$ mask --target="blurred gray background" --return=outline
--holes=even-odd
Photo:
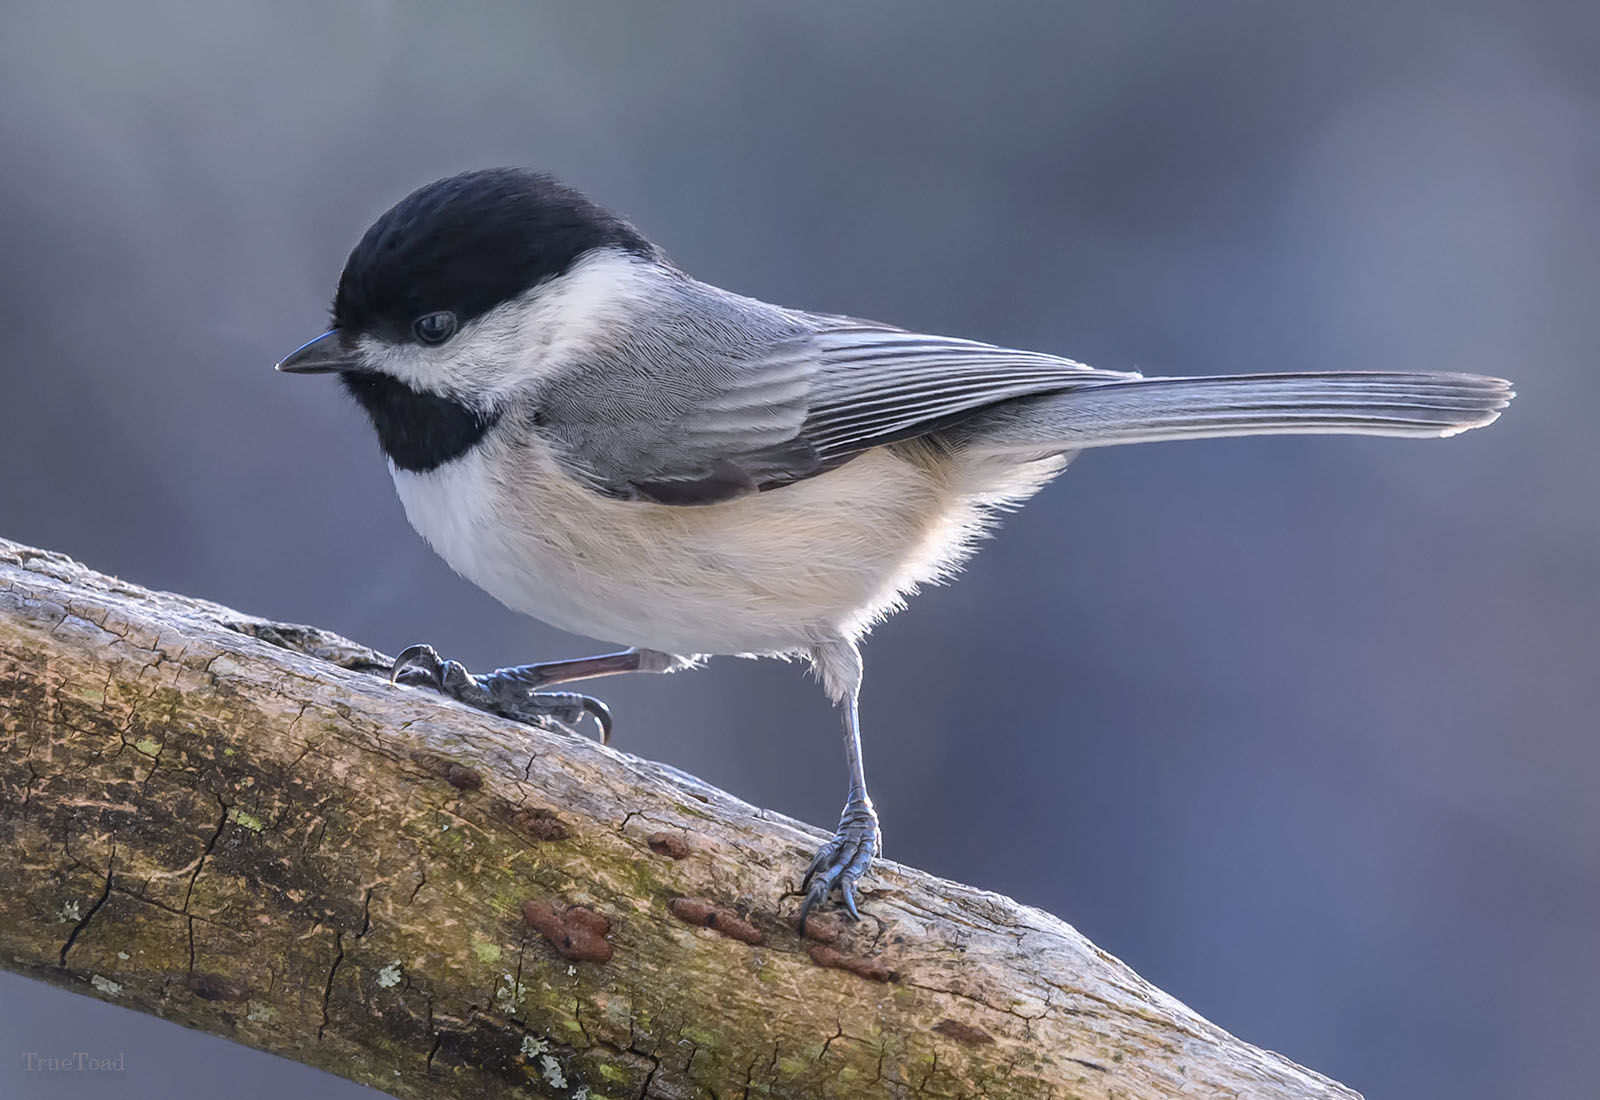
[[[1522,394],[1500,424],[1447,442],[1312,438],[1170,444],[1092,453],[1012,520],[955,586],[927,592],[867,643],[867,764],[891,857],[1047,908],[1220,1025],[1379,1097],[1588,1097],[1600,1072],[1600,584],[1600,373],[1600,7],[1527,3],[619,4],[274,3],[5,4],[0,22],[0,531],[140,582],[333,629],[390,651],[423,639],[476,668],[590,652],[593,644],[512,615],[450,573],[407,527],[371,433],[331,382],[274,376],[272,362],[319,331],[345,254],[372,218],[418,184],[473,166],[525,163],[557,172],[632,219],[693,274],[764,298],[1158,373],[1433,368],[1504,374]],[[844,795],[842,755],[824,696],[792,665],[722,660],[700,674],[604,683],[623,748],[679,765],[760,804],[829,826]],[[0,1097],[354,1096],[347,1083],[143,1016],[0,974]],[[122,1078],[25,1074],[21,1051],[127,1052]]]

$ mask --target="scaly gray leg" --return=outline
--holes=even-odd
[[[866,788],[859,727],[858,698],[863,669],[859,652],[852,641],[842,639],[816,647],[810,658],[826,690],[842,710],[845,746],[850,783],[847,800],[834,837],[820,848],[803,878],[802,889],[806,895],[801,907],[799,919],[802,935],[808,914],[815,905],[826,900],[837,886],[848,915],[859,920],[856,895],[856,885],[872,864],[882,845],[879,823]]]
[[[430,644],[412,645],[400,653],[391,669],[390,681],[429,686],[468,705],[527,724],[540,725],[546,717],[574,726],[586,715],[594,719],[600,731],[602,744],[609,743],[613,723],[608,709],[602,701],[574,692],[546,692],[538,689],[554,684],[628,672],[670,672],[694,667],[694,660],[655,651],[636,648],[599,656],[503,668],[483,675],[472,675],[460,662],[442,660]]]

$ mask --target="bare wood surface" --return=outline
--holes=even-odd
[[[385,681],[383,656],[322,631],[266,622],[212,604],[131,586],[61,557],[0,540],[0,964],[20,973],[268,1050],[407,1098],[1058,1097],[1355,1097],[1351,1091],[1209,1024],[1049,914],[886,862],[871,879],[862,924],[828,923],[812,941],[796,936],[797,878],[821,834],[666,768],[559,732],[532,731]]]

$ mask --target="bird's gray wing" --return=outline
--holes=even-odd
[[[1134,374],[1096,370],[1070,360],[964,340],[912,333],[872,323],[775,311],[754,343],[748,339],[752,318],[730,332],[698,321],[695,332],[650,330],[632,336],[633,345],[597,365],[541,405],[540,432],[554,440],[570,472],[604,495],[670,504],[705,504],[793,483],[838,466],[864,450],[933,432],[1008,399],[1130,379]],[[674,365],[653,378],[647,363]]]
[[[825,463],[841,461],[865,449],[921,435],[951,425],[976,412],[1012,398],[1064,391],[1139,377],[1126,372],[1100,370],[1060,357],[959,339],[912,333],[861,322],[815,332],[803,341],[816,367],[810,405],[801,432]]]

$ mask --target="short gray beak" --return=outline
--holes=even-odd
[[[356,368],[354,357],[341,344],[341,329],[334,328],[300,347],[276,365],[276,371],[288,373],[333,373]]]

